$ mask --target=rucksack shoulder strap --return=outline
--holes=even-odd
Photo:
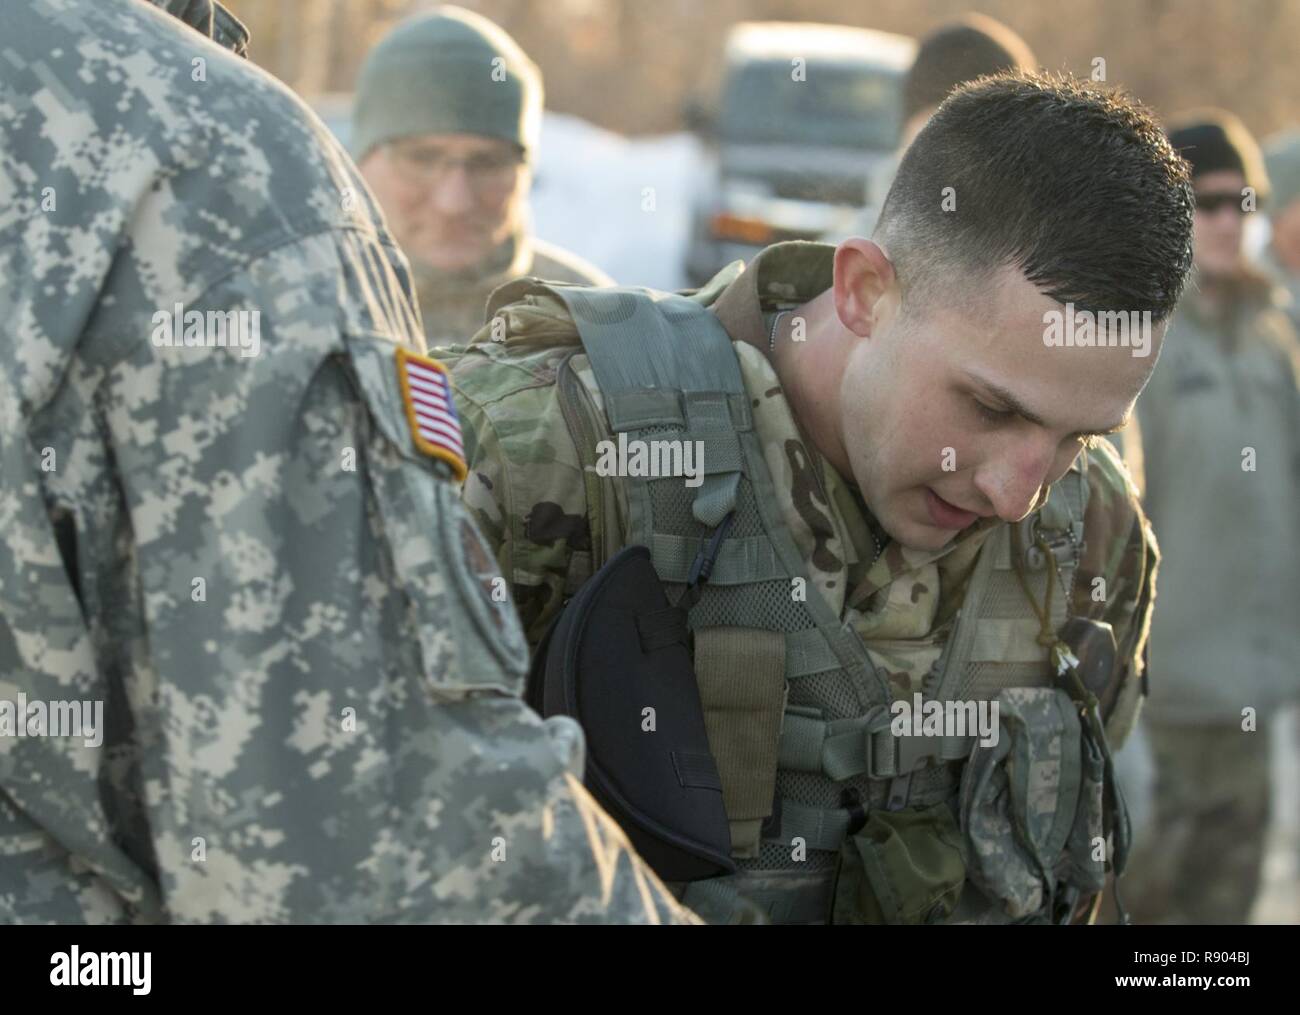
[[[637,287],[599,288],[556,286],[551,289],[568,306],[603,397],[612,433],[631,433],[655,426],[679,432],[682,440],[704,442],[704,479],[693,501],[692,514],[701,523],[715,528],[735,506],[743,458],[737,432],[752,429],[748,400],[729,335],[713,313],[696,301],[677,295]]]

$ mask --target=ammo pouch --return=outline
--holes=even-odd
[[[832,923],[839,924],[917,924],[942,922],[956,909],[966,877],[960,831],[949,804],[942,802],[926,807],[911,807],[898,810],[872,809],[861,829],[847,836],[841,849],[839,869],[834,895]]]
[[[1003,689],[996,697],[1000,721],[998,743],[987,747],[977,743],[963,773],[959,794],[961,825],[970,879],[1008,919],[1017,922],[1067,922],[1078,896],[1101,892],[1105,881],[1105,828],[1103,805],[1108,766],[1104,741],[1099,744],[1089,723],[1081,720],[1078,707],[1064,689],[1039,687]],[[1127,838],[1118,830],[1128,828],[1122,797],[1114,797],[1116,841]]]
[[[579,591],[561,612],[535,654],[526,693],[528,704],[544,716],[569,715],[583,727],[588,745],[584,784],[624,830],[641,856],[665,881],[691,881],[735,872],[719,774],[709,747],[700,696],[690,654],[686,609],[671,606],[645,546],[628,546],[612,557]]]

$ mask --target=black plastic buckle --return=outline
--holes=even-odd
[[[690,606],[694,607],[702,594],[702,588],[707,582],[714,566],[722,543],[726,538],[734,519],[734,510],[727,514],[711,535],[702,539],[700,547],[688,573],[687,585],[683,595]]]
[[[848,811],[848,824],[846,830],[846,835],[851,836],[857,833],[865,826],[867,819],[867,812],[856,789],[847,786],[841,793],[840,806]]]

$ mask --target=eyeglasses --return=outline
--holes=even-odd
[[[493,193],[509,189],[515,182],[518,170],[526,160],[521,152],[513,150],[475,154],[467,157],[457,157],[437,148],[391,141],[387,146],[396,168],[411,180],[425,185],[439,185],[456,168],[463,168],[469,185],[479,192]]]
[[[1227,192],[1202,192],[1195,195],[1196,210],[1212,215],[1216,213],[1222,208],[1231,205],[1239,214],[1244,215],[1246,210],[1242,207],[1243,197],[1239,192],[1229,191]]]

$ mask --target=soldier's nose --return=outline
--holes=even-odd
[[[1002,521],[1013,523],[1025,518],[1035,507],[1042,489],[1045,470],[1011,461],[977,471],[974,480],[974,485],[981,495],[993,508],[996,514]]]
[[[430,195],[430,203],[435,210],[446,215],[459,215],[472,211],[476,205],[476,197],[475,192],[469,181],[467,171],[462,167],[456,167],[445,175],[432,189]]]

